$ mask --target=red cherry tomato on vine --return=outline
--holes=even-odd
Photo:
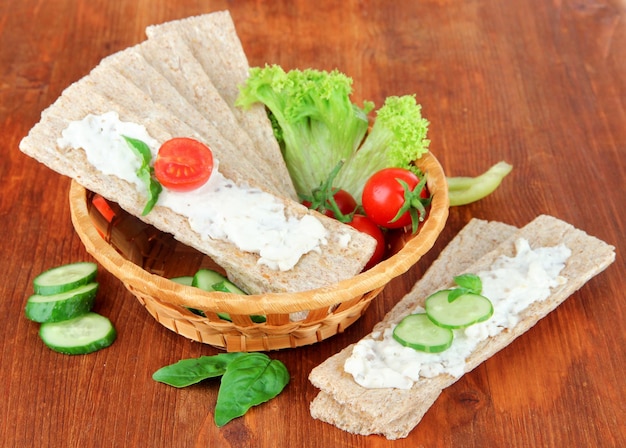
[[[338,189],[333,194],[334,200],[340,212],[345,215],[349,215],[354,212],[357,207],[357,202],[350,193],[342,189]],[[330,202],[327,199],[325,203],[315,204],[308,200],[301,202],[309,208],[315,208],[319,211],[330,217],[335,217],[335,213],[332,211]],[[317,201],[322,202],[323,198]]]
[[[401,168],[388,168],[379,171],[370,177],[366,183],[362,195],[362,205],[366,215],[375,223],[382,227],[389,228],[401,228],[412,224],[415,231],[420,218],[420,210],[424,210],[424,203],[429,195],[425,187],[418,191],[414,191],[420,183],[418,176],[409,170]]]
[[[364,268],[364,270],[368,270],[382,260],[384,255],[386,246],[384,233],[382,231],[373,221],[366,216],[358,214],[354,214],[353,221],[346,223],[356,229],[373,237],[377,242],[375,250],[372,256]]]
[[[342,189],[338,189],[333,195],[335,202],[342,214],[348,215],[354,212],[357,207],[357,203],[351,194],[346,191]],[[327,203],[327,208],[329,205]]]
[[[189,138],[174,138],[165,142],[158,151],[154,165],[155,176],[163,186],[174,191],[184,192],[198,188],[207,182],[213,169],[213,154],[209,147],[199,141]]]

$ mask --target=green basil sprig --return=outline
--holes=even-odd
[[[123,136],[128,145],[141,160],[141,166],[137,171],[137,175],[142,182],[146,185],[148,192],[148,199],[143,211],[142,210],[142,215],[147,215],[155,205],[162,190],[162,186],[156,179],[154,176],[154,170],[150,164],[152,158],[152,154],[147,144],[140,140],[131,137]]]
[[[451,290],[448,296],[448,302],[453,302],[457,298],[467,293],[481,294],[482,290],[482,282],[479,276],[472,274],[464,274],[454,277],[454,282],[459,286]]]
[[[183,360],[157,370],[153,375],[154,380],[168,384],[175,387],[183,387],[194,384],[208,378],[222,376],[215,410],[214,419],[217,425],[221,427],[233,419],[242,416],[252,407],[268,401],[278,395],[289,382],[290,376],[284,364],[277,360],[273,360],[263,353],[228,353]]]

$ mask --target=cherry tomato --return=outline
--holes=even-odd
[[[376,239],[377,243],[374,253],[364,268],[364,270],[368,270],[382,260],[384,255],[386,246],[384,233],[382,231],[373,221],[366,216],[359,214],[355,214],[352,221],[347,223],[349,225],[358,230],[371,236]]]
[[[382,227],[389,228],[399,228],[412,225],[415,232],[425,210],[424,202],[428,202],[428,192],[425,187],[416,192],[415,189],[420,183],[418,176],[409,170],[401,168],[388,168],[379,171],[370,177],[366,183],[362,195],[362,205],[366,215],[375,223]]]
[[[213,167],[213,155],[208,146],[196,140],[189,138],[174,138],[163,143],[156,157],[154,168],[156,178],[163,186],[171,190],[183,192],[193,190],[205,184],[210,177]]]
[[[342,189],[340,189],[333,193],[333,197],[338,208],[341,213],[347,215],[353,213],[357,207],[357,203],[351,194],[346,191]],[[331,206],[327,201],[327,207]]]
[[[342,189],[336,189],[333,194],[333,198],[340,212],[344,215],[349,215],[354,212],[357,207],[357,202],[350,193]],[[330,217],[335,217],[335,213],[333,211],[329,200],[322,202],[324,200],[323,196],[319,198],[315,197],[314,199],[315,205],[309,200],[302,201],[303,204],[309,208],[313,208]]]

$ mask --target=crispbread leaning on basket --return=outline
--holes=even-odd
[[[451,287],[451,277],[464,273],[475,273],[488,269],[501,256],[514,256],[517,240],[525,238],[534,249],[563,244],[572,251],[560,274],[566,281],[551,289],[549,297],[535,302],[521,312],[519,320],[513,327],[482,340],[465,360],[461,368],[463,372],[468,372],[516,339],[581,287],[591,278],[604,270],[615,258],[614,247],[556,218],[542,215],[521,229],[495,222],[473,219],[441,253],[422,278],[404,298],[395,306],[366,339],[379,340],[384,332],[423,304],[427,296],[438,290]],[[370,388],[359,385],[352,376],[344,370],[344,365],[355,349],[354,343],[312,370],[309,379],[321,391],[311,404],[312,416],[350,432],[363,435],[381,434],[390,439],[404,438],[419,422],[444,389],[455,382],[459,377],[446,373],[420,375],[410,388],[405,389],[388,387]]]
[[[210,293],[171,281],[164,277],[180,275],[186,267],[189,272],[201,267],[215,267],[213,260],[203,254],[174,241],[172,237],[145,224],[134,217],[123,214],[118,221],[109,224],[91,204],[92,194],[73,181],[70,193],[70,204],[73,223],[87,250],[108,270],[120,279],[162,325],[188,338],[232,351],[250,351],[292,348],[319,342],[340,332],[356,321],[390,280],[404,273],[420,259],[433,245],[445,224],[448,212],[445,176],[437,160],[428,153],[419,162],[419,166],[429,174],[429,189],[434,196],[428,218],[417,235],[408,238],[404,246],[399,252],[370,269],[351,278],[323,288],[295,293],[280,293],[249,295],[236,295],[218,292]],[[265,315],[266,323],[254,323],[250,315]],[[217,312],[230,314],[232,323],[219,318]],[[206,317],[195,314],[188,308],[203,311]]]
[[[249,66],[228,12],[221,12],[150,27],[148,40],[104,59],[90,74],[68,87],[57,101],[42,113],[42,118],[20,145],[20,149],[58,172],[73,178],[70,199],[73,223],[88,251],[130,289],[161,324],[187,337],[230,350],[265,350],[311,344],[337,333],[355,321],[388,281],[406,271],[431,247],[446,222],[448,207],[446,180],[438,161],[429,153],[416,163],[428,177],[428,187],[433,198],[428,218],[421,229],[399,253],[366,272],[360,273],[374,250],[375,240],[359,231],[299,204],[263,106],[244,111],[234,106],[238,84],[245,80]],[[210,237],[199,232],[190,219],[159,202],[148,214],[142,215],[147,198],[137,186],[90,164],[85,148],[70,139],[69,125],[87,120],[107,129],[112,121],[116,126],[141,126],[149,139],[162,143],[174,137],[190,137],[206,143],[215,155],[218,174],[234,185],[264,196],[273,209],[282,210],[285,223],[306,223],[318,233],[314,244],[307,241],[295,263],[286,267],[254,251],[243,250],[229,240]],[[204,292],[163,278],[171,264],[193,268],[216,266],[251,296]],[[94,192],[122,207],[116,220],[97,229],[93,225],[102,222],[91,202]],[[250,315],[264,315],[265,323],[252,322]],[[221,319],[216,313],[229,313],[232,322]]]
[[[59,140],[70,123],[83,119],[90,114],[98,116],[113,111],[117,113],[121,121],[142,124],[150,136],[160,142],[179,136],[193,137],[208,144],[219,162],[219,172],[239,185],[247,185],[274,195],[276,206],[283,206],[287,220],[300,220],[307,216],[314,216],[327,230],[327,243],[322,250],[312,250],[304,254],[295,267],[286,271],[273,269],[259,263],[260,257],[222,239],[206,238],[192,227],[189,220],[167,207],[156,206],[143,220],[166,232],[173,233],[180,241],[210,255],[226,271],[230,279],[250,293],[300,291],[328,285],[351,277],[360,272],[374,250],[375,242],[369,237],[344,224],[312,211],[290,199],[294,194],[283,181],[270,183],[285,171],[284,164],[268,164],[251,143],[230,141],[243,134],[241,128],[233,126],[232,111],[225,105],[213,104],[213,114],[210,121],[196,111],[196,107],[174,108],[170,105],[186,101],[176,89],[165,90],[171,85],[161,77],[145,77],[142,91],[141,78],[154,67],[143,58],[142,69],[137,79],[124,75],[125,60],[133,57],[132,49],[104,59],[89,75],[67,88],[56,102],[43,113],[42,119],[22,142],[20,147],[26,153],[38,159],[57,171],[78,180],[84,187],[116,202],[125,210],[136,216],[141,216],[144,200],[134,185],[100,171],[86,160],[85,152],[80,148],[73,150],[59,148]],[[191,64],[177,59],[176,73],[186,78],[188,72],[183,68]],[[134,47],[137,53],[154,46],[151,40]],[[163,47],[161,54],[174,59],[176,55],[167,56],[167,50],[180,51],[179,47]],[[198,103],[203,103],[204,98],[197,98]]]

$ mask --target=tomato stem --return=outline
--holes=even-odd
[[[404,203],[394,218],[389,222],[395,222],[403,215],[408,212],[411,217],[412,234],[417,232],[420,222],[424,221],[426,214],[426,206],[430,205],[431,198],[422,198],[421,193],[426,185],[426,176],[425,174],[411,192],[409,185],[403,179],[396,178],[396,181],[403,187],[404,193]]]
[[[310,208],[323,213],[326,210],[330,210],[333,214],[335,219],[344,223],[348,223],[352,221],[356,208],[353,212],[346,214],[341,211],[334,197],[335,193],[340,189],[333,187],[333,182],[344,163],[341,159],[333,169],[326,180],[317,188],[311,192],[311,196],[300,195],[300,197],[303,201],[307,201],[311,203]]]

